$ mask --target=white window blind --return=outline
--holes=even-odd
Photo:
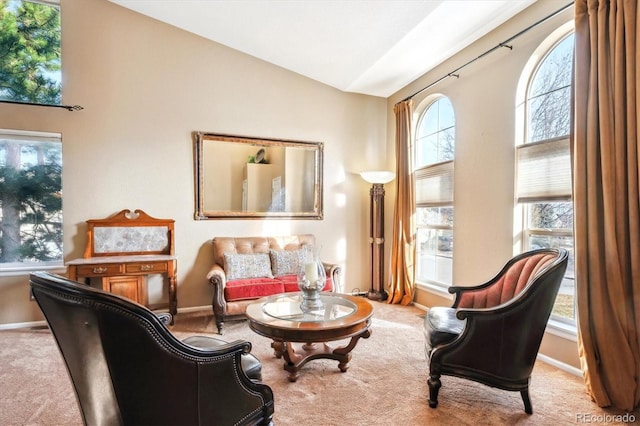
[[[517,202],[533,202],[551,200],[571,200],[572,194],[571,181],[571,167],[569,138],[561,138],[540,142],[523,144],[517,147],[517,171],[516,194]]]
[[[415,171],[415,194],[417,207],[433,207],[453,204],[453,181],[454,161],[447,161],[420,168]]]

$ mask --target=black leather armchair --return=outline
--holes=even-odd
[[[30,275],[31,290],[49,325],[61,352],[74,387],[84,423],[94,425],[149,425],[153,424],[178,425],[271,425],[274,407],[272,390],[260,381],[260,363],[250,352],[251,344],[245,341],[225,342],[203,336],[195,336],[183,341],[176,339],[166,327],[161,319],[146,308],[128,300],[45,272],[37,272]]]
[[[468,379],[508,391],[520,391],[526,413],[533,414],[529,394],[529,381],[542,338],[567,266],[568,255],[566,250],[542,249],[521,254],[511,259],[495,277],[482,285],[471,287],[450,287],[449,292],[456,295],[452,307],[432,307],[425,317],[426,354],[429,359],[429,405],[433,408],[437,407],[442,374]]]

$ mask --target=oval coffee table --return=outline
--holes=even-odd
[[[306,313],[300,309],[301,293],[292,293],[280,294],[263,298],[249,305],[246,310],[250,328],[257,333],[273,340],[272,347],[277,358],[285,357],[284,369],[289,372],[289,381],[296,382],[300,369],[309,361],[322,358],[338,360],[340,371],[346,372],[351,358],[351,353],[360,338],[368,338],[371,334],[371,319],[373,311],[372,305],[364,298],[342,294],[326,292],[319,295],[324,307]],[[350,338],[349,344],[334,349],[325,342]],[[295,348],[293,342],[302,344]]]

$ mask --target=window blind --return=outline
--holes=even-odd
[[[517,147],[517,164],[516,197],[518,202],[533,202],[553,200],[572,200],[570,147],[568,138],[563,138],[539,142],[523,144]]]
[[[421,168],[415,171],[415,194],[417,207],[433,207],[453,204],[453,181],[454,161],[447,161],[439,163]]]

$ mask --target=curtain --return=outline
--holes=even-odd
[[[397,176],[395,182],[396,196],[394,208],[391,254],[389,296],[388,303],[407,305],[413,302],[415,290],[415,228],[414,224],[415,204],[415,186],[413,176],[413,144],[411,128],[412,99],[395,104],[394,110],[396,121],[396,163]]]
[[[572,152],[575,224],[575,257],[578,321],[578,341],[581,364],[588,392],[599,406],[609,406],[629,411],[638,406],[640,399],[640,353],[639,349],[640,311],[640,216],[638,131],[638,54],[636,48],[638,37],[636,0],[576,0],[575,5],[575,48],[574,127]]]

